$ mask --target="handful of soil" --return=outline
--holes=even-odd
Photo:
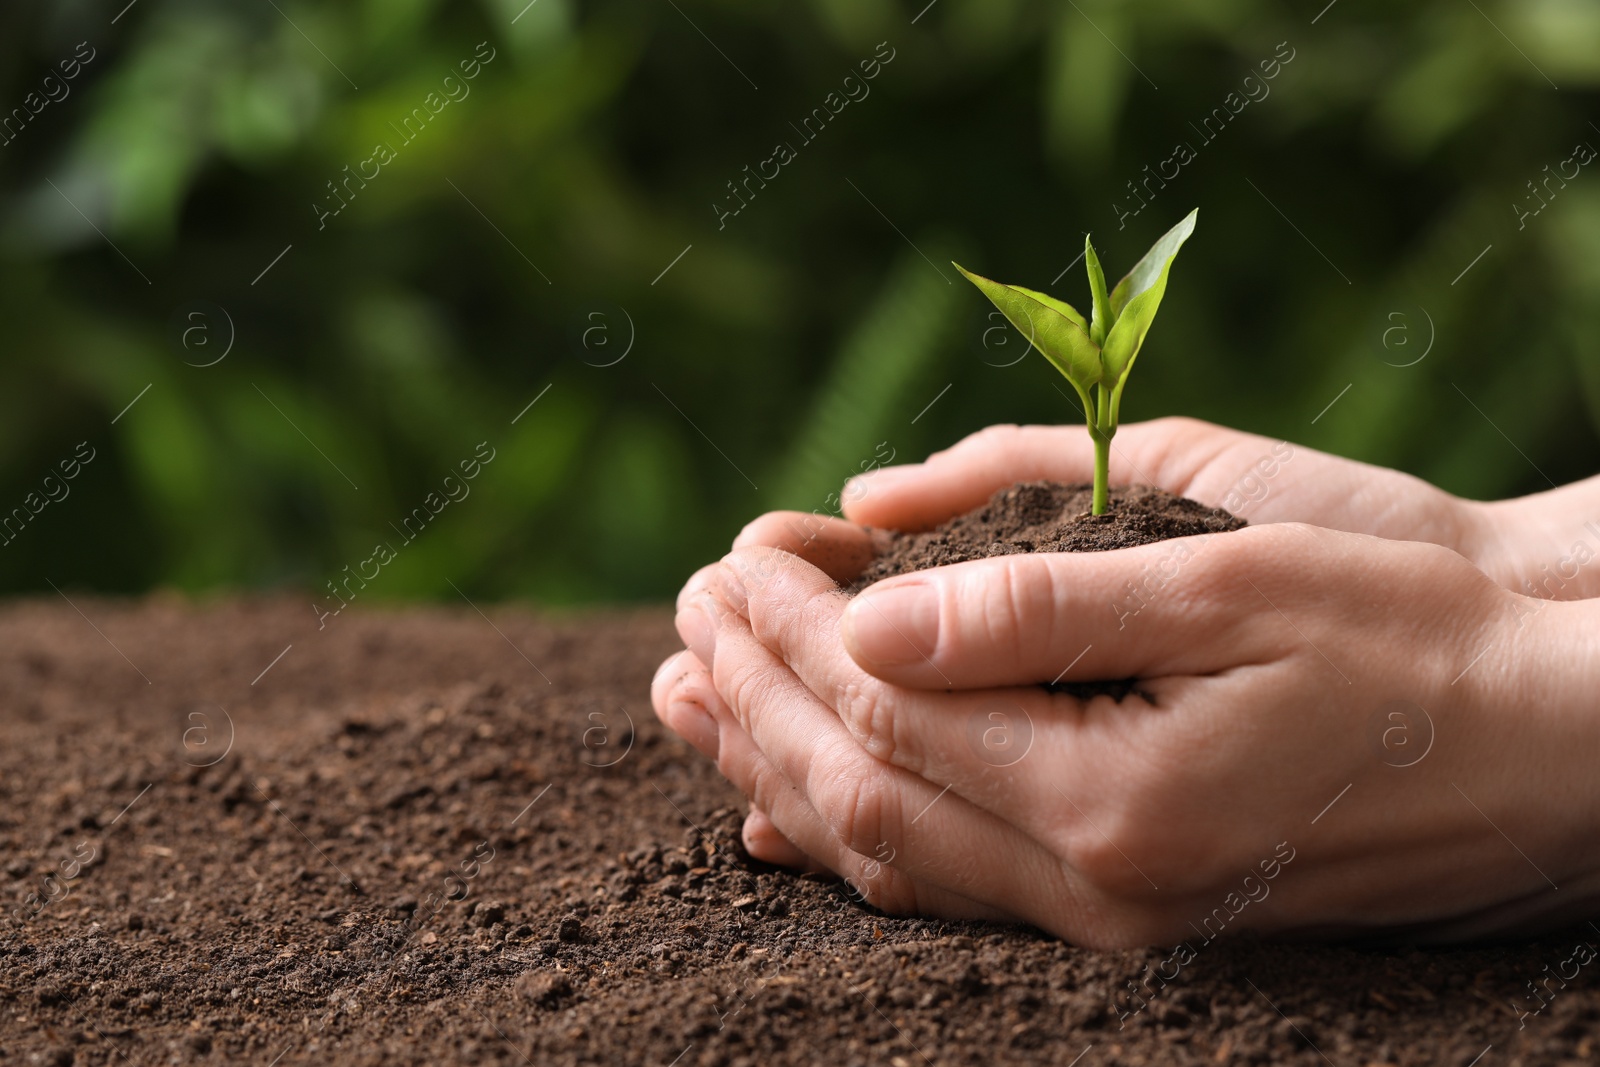
[[[1237,530],[1248,523],[1224,509],[1208,507],[1158,488],[1143,485],[1111,488],[1106,513],[1092,515],[1092,485],[1036,481],[1017,483],[996,492],[986,504],[924,532],[877,531],[879,554],[846,589],[852,595],[885,578],[935,567],[995,556],[1032,552],[1091,552],[1138,546],[1175,538]],[[1110,695],[1119,701],[1135,690],[1133,679],[1080,683],[1046,683],[1046,687],[1085,699],[1098,695]]]
[[[1211,508],[1160,489],[1144,485],[1111,488],[1106,513],[1092,515],[1092,485],[1037,481],[1016,483],[995,493],[986,504],[924,532],[878,531],[887,544],[880,544],[879,554],[846,589],[853,594],[883,579],[928,568],[1002,555],[1031,552],[1090,552],[1132,547],[1175,538],[1236,530],[1247,525],[1246,521],[1221,508]]]

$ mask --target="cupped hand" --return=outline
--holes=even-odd
[[[1188,418],[1165,418],[1123,426],[1111,442],[1110,481],[1113,486],[1140,483],[1156,486],[1208,505],[1223,507],[1253,523],[1298,522],[1390,539],[1428,542],[1456,550],[1504,586],[1519,588],[1524,569],[1505,550],[1497,512],[1443,491],[1413,476]],[[853,478],[841,495],[845,517],[861,524],[895,530],[922,530],[983,504],[995,491],[1018,481],[1045,479],[1072,483],[1092,480],[1093,445],[1081,426],[994,426],[985,428],[921,463],[879,469]]]
[[[745,834],[752,850],[774,861],[831,868],[871,902],[895,913],[1014,916],[1091,947],[1205,941],[1236,930],[1341,932],[1402,927],[1451,938],[1555,921],[1592,908],[1600,882],[1592,859],[1600,809],[1590,771],[1600,748],[1579,678],[1596,660],[1588,605],[1538,603],[1500,589],[1460,556],[1444,549],[1287,523],[1106,553],[1011,555],[897,577],[847,600],[832,573],[783,550],[747,545],[697,574],[681,596],[678,624],[689,650],[664,664],[652,694],[662,719],[706,753],[758,808]],[[1133,696],[1083,700],[1030,683],[1138,677]],[[829,527],[831,565],[845,570],[867,535],[841,523]],[[952,491],[983,495],[977,481],[951,479]],[[1134,611],[1125,596],[1130,582],[1145,592]],[[1003,477],[1063,476],[1036,468]]]

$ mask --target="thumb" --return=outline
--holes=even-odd
[[[924,689],[976,688],[1049,682],[1210,673],[1249,660],[1255,650],[1247,625],[1262,604],[1240,572],[1251,529],[1104,552],[1016,554],[942,567],[878,582],[855,597],[841,618],[841,641],[861,668],[890,683]]]

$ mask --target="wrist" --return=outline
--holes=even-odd
[[[1486,503],[1463,501],[1474,514],[1471,522],[1476,528],[1477,554],[1470,557],[1499,584],[1518,593],[1542,600],[1579,600],[1600,596],[1600,506],[1591,512],[1570,502],[1563,493]]]
[[[1423,825],[1432,842],[1451,842],[1450,872],[1440,879],[1461,889],[1441,902],[1440,925],[1425,936],[1452,939],[1548,929],[1592,915],[1600,905],[1600,781],[1592,771],[1600,759],[1600,720],[1592,695],[1600,681],[1600,601],[1552,602],[1494,588],[1481,577],[1456,585],[1430,578],[1426,585],[1439,591],[1437,622],[1412,628],[1434,654],[1402,656],[1406,677],[1427,676],[1428,682],[1416,690],[1421,714],[1403,724],[1424,723],[1426,745],[1418,745],[1403,774],[1390,775],[1391,807],[1426,812]]]
[[[1547,757],[1560,763],[1564,772],[1552,782],[1548,795],[1552,817],[1567,828],[1568,849],[1564,854],[1575,873],[1592,877],[1600,873],[1600,778],[1593,771],[1600,762],[1600,721],[1594,694],[1600,690],[1600,599],[1572,603],[1546,602],[1524,629],[1531,632],[1522,640],[1534,669],[1544,678],[1549,706],[1548,723],[1552,732]]]
[[[1593,881],[1600,872],[1600,782],[1593,770],[1600,762],[1600,718],[1593,695],[1600,686],[1600,601],[1561,602],[1513,593],[1506,621],[1492,637],[1497,646],[1479,667],[1490,666],[1477,687],[1484,740],[1501,768],[1499,788],[1506,790],[1508,824],[1501,825],[1546,876],[1564,889]],[[1551,892],[1547,906],[1553,909],[1573,905],[1567,892]]]

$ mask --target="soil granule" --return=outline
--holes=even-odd
[[[1038,481],[1017,483],[996,492],[986,504],[924,532],[881,531],[877,556],[848,588],[853,593],[883,579],[919,570],[1002,555],[1033,552],[1092,552],[1134,547],[1173,538],[1231,531],[1247,525],[1245,521],[1220,508],[1212,508],[1152,486],[1110,487],[1105,514],[1092,515],[1093,485]]]
[[[885,917],[855,903],[838,884],[753,864],[738,843],[742,804],[712,765],[658,726],[647,704],[654,667],[677,644],[667,609],[553,619],[514,609],[345,612],[321,629],[304,600],[118,603],[75,595],[0,608],[0,1064],[607,1064],[692,1065],[1227,1064],[1537,1064],[1593,1061],[1600,1043],[1600,996],[1590,967],[1567,982],[1551,977],[1595,929],[1497,947],[1425,951],[1196,940],[1197,958],[1141,1006],[1127,993],[1172,951],[1085,951],[1023,927]]]

